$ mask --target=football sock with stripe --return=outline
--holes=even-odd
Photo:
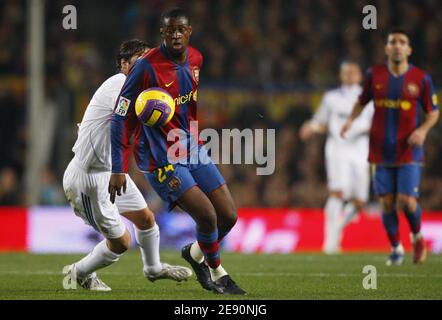
[[[218,231],[216,230],[211,233],[204,233],[197,230],[197,238],[198,244],[200,248],[204,255],[205,259],[207,263],[210,268],[215,269],[220,265],[220,260],[218,240]]]
[[[162,267],[160,259],[159,247],[160,243],[160,233],[158,225],[156,223],[152,228],[145,230],[139,230],[134,224],[135,235],[136,241],[140,249],[142,259],[143,263],[143,269],[145,273],[150,274],[155,274],[161,271]]]
[[[198,241],[195,241],[192,245],[190,249],[190,254],[193,260],[199,263],[202,263],[204,260],[204,255],[199,246]],[[219,232],[218,239],[218,244],[222,243],[221,242],[228,233],[229,232]]]
[[[108,247],[105,239],[97,244],[91,252],[77,263],[75,263],[78,277],[82,278],[94,272],[99,269],[106,267],[119,260],[121,254],[113,253]]]
[[[404,210],[405,216],[410,226],[411,230],[413,234],[417,234],[420,232],[421,228],[421,215],[422,211],[420,206],[418,203],[415,212],[411,212],[407,210]]]
[[[397,213],[398,212],[394,211],[390,213],[387,213],[383,212],[382,215],[383,224],[388,236],[390,242],[393,247],[397,247],[400,243],[398,224],[398,218]]]

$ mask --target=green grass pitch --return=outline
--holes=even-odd
[[[442,299],[442,256],[431,255],[425,264],[416,266],[411,263],[411,257],[407,255],[405,265],[398,267],[386,267],[384,263],[386,258],[386,254],[346,254],[338,256],[327,256],[319,254],[263,255],[252,255],[223,253],[223,264],[235,281],[248,291],[248,295],[244,297],[215,295],[202,289],[194,278],[180,284],[167,280],[163,280],[152,283],[144,278],[141,271],[141,262],[138,251],[130,250],[118,262],[105,269],[98,271],[99,276],[114,290],[107,293],[94,293],[83,290],[64,290],[62,286],[62,267],[79,259],[82,255],[45,255],[6,253],[0,254],[0,300],[11,299],[141,299],[149,300],[156,299],[168,300],[179,299],[314,299]],[[377,270],[377,289],[367,290],[362,287],[363,278],[367,275],[362,272],[364,265],[374,265]],[[161,255],[164,262],[187,265],[180,257],[178,252],[163,251]]]

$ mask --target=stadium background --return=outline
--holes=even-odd
[[[318,137],[306,144],[299,142],[298,131],[300,124],[311,116],[325,90],[338,84],[337,74],[339,62],[346,57],[360,61],[363,67],[384,61],[383,49],[385,32],[392,26],[401,25],[411,32],[414,50],[412,62],[429,71],[438,90],[442,85],[442,66],[440,59],[442,44],[442,4],[438,0],[416,1],[371,1],[378,9],[378,30],[364,30],[361,25],[364,1],[239,1],[226,0],[220,1],[45,1],[44,36],[44,112],[38,136],[29,133],[28,62],[33,53],[28,44],[28,9],[26,1],[0,1],[0,147],[0,250],[28,250],[37,252],[86,251],[98,240],[98,236],[71,213],[64,196],[61,185],[63,172],[72,155],[71,148],[76,138],[76,127],[92,94],[103,81],[115,72],[114,56],[121,40],[137,37],[155,46],[159,43],[158,27],[160,14],[165,8],[178,4],[188,9],[193,20],[192,45],[202,51],[204,58],[199,95],[199,113],[200,127],[225,128],[276,128],[276,172],[270,176],[257,176],[252,165],[220,165],[240,211],[240,220],[235,233],[225,244],[232,250],[270,252],[274,251],[319,250],[322,238],[322,207],[327,195],[323,162],[323,137]],[[442,217],[442,168],[439,164],[442,157],[442,128],[439,124],[431,133],[426,144],[426,166],[421,191],[421,202],[425,212],[424,230],[435,252],[442,251]],[[376,203],[373,198],[366,214],[350,226],[344,237],[344,250],[389,250],[380,222]],[[192,222],[185,215],[164,213],[159,199],[149,188],[148,184],[138,175],[136,180],[151,207],[157,212],[165,246],[178,247],[192,236]],[[30,146],[42,141],[45,147],[40,150],[42,159],[36,188],[29,189],[27,182]],[[76,6],[78,15],[78,30],[62,29],[62,8],[68,4]],[[408,238],[406,224],[402,222],[404,237]]]

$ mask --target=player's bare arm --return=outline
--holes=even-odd
[[[356,102],[354,106],[351,114],[347,119],[343,126],[342,125],[341,133],[341,137],[345,138],[345,135],[351,127],[354,120],[360,115],[363,110],[364,106],[362,105],[358,102]]]
[[[304,141],[310,139],[313,135],[318,134],[322,134],[326,133],[327,129],[327,127],[323,124],[313,121],[306,121],[302,126],[300,130],[300,139]]]
[[[426,115],[425,118],[424,122],[418,128],[413,131],[408,140],[408,143],[413,146],[420,146],[424,144],[427,135],[431,128],[437,124],[439,117],[439,110],[434,110]]]

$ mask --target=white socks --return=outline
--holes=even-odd
[[[341,230],[340,226],[341,220],[341,214],[343,207],[343,201],[339,198],[334,196],[330,196],[327,201],[324,210],[325,210],[324,241],[323,248],[324,252],[330,254],[339,252],[339,248],[341,235]]]
[[[143,264],[144,265],[143,269],[145,273],[150,274],[155,274],[161,271],[163,267],[160,260],[159,248],[160,240],[160,233],[158,225],[155,223],[154,227],[150,229],[144,230],[139,230],[134,224],[135,236],[137,243],[140,248]]]
[[[121,255],[113,252],[109,249],[106,243],[106,239],[97,244],[91,252],[81,260],[74,265],[76,265],[77,275],[79,278],[83,278],[101,268],[108,266],[117,261],[118,261]]]
[[[190,254],[193,260],[200,264],[201,263],[204,261],[204,255],[199,246],[198,242],[196,240],[191,246],[190,250]]]
[[[202,263],[204,260],[204,256],[202,251],[201,250],[197,241],[195,241],[192,245],[190,249],[190,254],[193,260],[194,260],[199,263]],[[210,273],[212,281],[215,281],[224,276],[228,274],[222,266],[223,265],[219,265],[216,269],[209,268]]]
[[[356,207],[352,202],[348,202],[344,207],[344,214],[342,223],[342,227],[344,227],[349,223],[351,222],[358,212]]]
[[[216,269],[213,269],[209,267],[209,269],[211,276],[212,281],[215,281],[224,276],[228,274],[222,266],[223,265],[219,265]]]

